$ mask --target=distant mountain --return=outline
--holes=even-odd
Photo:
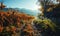
[[[21,8],[23,9],[18,9],[20,13],[21,12],[24,13],[35,16],[40,12],[36,10],[32,10]]]
[[[36,16],[37,16],[38,12],[39,13],[41,12],[37,10],[33,10],[22,8],[5,8],[2,10],[7,11],[8,9],[13,10],[18,10],[18,12],[24,13],[29,15]]]

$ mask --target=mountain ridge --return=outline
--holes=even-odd
[[[38,12],[39,13],[41,12],[37,10],[32,10],[24,8],[5,8],[2,10],[6,11],[10,10],[13,11],[11,10],[16,11],[23,13],[28,14],[32,16],[37,16]]]

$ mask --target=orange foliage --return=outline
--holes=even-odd
[[[3,28],[0,24],[0,32],[4,31],[3,30]]]
[[[27,32],[29,33],[32,33],[34,31],[31,25],[32,24],[27,24],[26,29],[23,30]]]
[[[16,30],[19,30],[23,24],[23,23],[26,23],[27,26],[25,27],[28,28],[26,30],[24,29],[24,31],[28,32],[28,33],[32,33],[33,32],[33,28],[31,27],[31,24],[30,24],[32,22],[33,19],[36,19],[33,16],[29,16],[30,15],[22,14],[22,13],[16,13],[16,12],[13,13],[13,12],[2,12],[0,11],[0,18],[1,20],[0,20],[0,24],[2,24],[2,25],[0,26],[0,32],[2,32],[3,31],[3,28],[4,26],[3,25],[5,24],[2,23],[6,22],[6,24],[9,24],[6,26],[6,31],[11,31],[15,33]],[[13,25],[16,24],[16,26],[10,26],[10,24],[13,24]],[[21,20],[23,21],[23,23],[21,23]],[[11,28],[9,28],[9,25]],[[19,27],[19,29],[16,28]],[[1,26],[3,26],[2,28]],[[16,26],[18,26],[16,27]],[[8,26],[8,27],[7,26]]]
[[[11,31],[16,31],[16,27],[15,26],[11,26]]]

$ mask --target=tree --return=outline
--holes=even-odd
[[[41,3],[38,5],[42,6],[41,10],[42,8],[42,12],[44,12],[44,14],[48,11],[49,11],[50,9],[51,12],[51,8],[52,10],[56,4],[58,4],[60,3],[56,0],[39,0],[37,1]],[[52,7],[53,5],[53,8]],[[48,10],[48,9],[49,9],[49,10]]]
[[[49,4],[47,4],[48,2],[44,3],[45,1],[40,2],[42,1],[40,0],[39,1],[42,5],[44,10],[43,12],[44,16],[47,16],[45,17],[49,19],[56,24],[56,28],[55,26],[56,32],[56,36],[59,36],[60,34],[59,35],[60,31],[59,32],[60,28],[59,30],[60,27],[60,20],[59,22],[60,18],[59,15],[60,17],[60,0],[52,0],[52,2],[48,0],[49,1]],[[52,3],[54,4],[50,4],[50,2]],[[48,25],[51,26],[51,24]],[[42,4],[42,3],[43,3],[44,4]],[[48,10],[48,11],[47,12],[47,10]],[[51,10],[52,10],[52,11],[51,12]],[[45,22],[46,22],[46,21],[45,20]]]
[[[1,10],[6,7],[3,3],[3,0],[2,1],[1,3],[0,1],[0,6]]]

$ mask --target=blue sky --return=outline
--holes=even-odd
[[[38,9],[38,5],[36,4],[37,0],[3,0],[5,5],[7,5],[7,7],[18,8],[24,8],[33,10],[37,10]]]

